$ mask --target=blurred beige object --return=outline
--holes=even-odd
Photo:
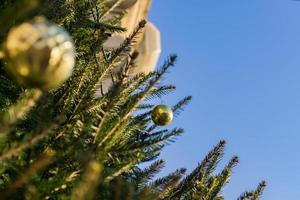
[[[151,4],[151,0],[123,0],[120,5],[115,8],[112,12],[112,15],[116,14],[120,14],[121,12],[125,10],[126,12],[125,16],[122,18],[121,25],[126,28],[126,32],[119,34],[115,34],[111,37],[104,43],[104,47],[109,48],[117,48],[124,40],[128,35],[132,33],[137,26],[140,21],[143,20],[147,19],[147,17]],[[141,43],[144,37],[145,32],[145,28],[138,39],[137,37],[137,41],[134,46],[134,50],[138,50]],[[120,38],[121,36],[123,39],[122,41]],[[109,4],[108,6],[114,6]]]
[[[131,33],[133,32],[133,31],[141,20],[146,20],[148,15],[149,10],[151,5],[151,0],[136,0],[136,3],[130,7],[126,10],[127,12],[125,16],[123,17],[122,22],[122,26],[126,28],[128,30],[122,35],[126,36]],[[141,41],[143,37],[140,37],[140,40],[138,40],[135,46],[135,48],[138,48]],[[124,2],[131,1],[129,0],[125,0]]]
[[[145,31],[143,39],[140,44],[139,49],[138,48],[139,55],[136,62],[137,67],[132,70],[134,70],[132,74],[134,75],[138,73],[143,73],[147,74],[155,70],[158,61],[161,53],[161,39],[159,30],[155,27],[152,23],[148,22],[145,28]]]
[[[148,21],[145,27],[142,32],[137,39],[137,41],[133,47],[132,51],[135,51],[139,53],[139,55],[136,61],[136,67],[131,69],[130,74],[131,77],[139,73],[147,74],[155,70],[158,61],[161,53],[161,39],[159,30],[150,22]],[[146,19],[151,5],[151,0],[125,0],[111,12],[117,14],[126,9],[126,13],[121,22],[122,26],[126,28],[126,32],[119,34],[115,34],[106,41],[103,46],[106,50],[118,48],[128,35],[132,33],[137,26],[140,21]],[[102,83],[103,89],[103,93],[106,93],[112,84],[112,80],[106,80]],[[101,96],[99,92],[97,92],[97,96]]]

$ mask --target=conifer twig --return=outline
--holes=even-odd
[[[87,170],[84,176],[83,180],[73,192],[71,200],[84,200],[91,199],[93,196],[94,190],[99,182],[100,177],[102,170],[102,166],[98,163],[95,161],[91,161],[88,166]]]
[[[139,23],[139,25],[135,30],[124,42],[119,48],[114,51],[113,57],[108,60],[108,65],[107,67],[99,78],[97,82],[100,83],[106,73],[107,74],[110,70],[111,72],[111,67],[113,66],[114,60],[121,52],[133,42],[133,40],[142,28],[145,26],[146,22],[147,21],[143,20]],[[110,107],[112,107],[114,102],[111,102],[108,107],[109,107],[107,111],[104,113],[102,118],[98,125],[98,127],[96,131],[94,139],[94,143],[95,143],[107,117],[109,116]],[[129,68],[124,71],[126,72],[124,73],[128,73]],[[101,84],[101,86],[101,91],[103,97],[102,86]],[[112,77],[112,81],[114,82],[113,75]],[[122,80],[119,84],[123,84]],[[104,51],[103,54],[105,55]],[[94,87],[93,89],[95,89]]]
[[[13,156],[17,156],[20,152],[26,149],[31,147],[41,140],[46,136],[48,135],[49,131],[53,129],[56,126],[51,126],[51,127],[37,135],[31,139],[27,142],[22,143],[20,146],[13,148],[9,150],[5,153],[2,155],[0,155],[0,161],[2,161],[8,158]]]
[[[151,80],[149,84],[146,88],[134,101],[130,109],[126,112],[125,116],[120,119],[116,125],[114,125],[101,141],[100,140],[99,147],[100,147],[107,141],[116,130],[118,128],[120,124],[127,120],[135,109],[140,103],[140,102],[144,100],[148,93],[155,85],[169,68],[174,65],[175,62],[177,57],[176,55],[171,55],[167,61],[164,64],[161,70],[157,72],[155,77]]]
[[[3,133],[7,132],[11,125],[12,125],[20,119],[23,118],[30,109],[35,106],[36,102],[40,97],[42,95],[42,91],[38,89],[33,89],[25,92],[24,96],[14,105],[9,108],[1,113],[0,116],[0,134]]]
[[[116,0],[118,1],[114,2],[114,4],[107,10],[101,15],[100,16],[100,21],[102,19],[109,14],[117,7],[122,4],[124,0]]]
[[[69,119],[70,120],[77,114],[77,110],[78,110],[90,91],[95,91],[97,86],[99,85],[114,66],[116,60],[121,53],[129,49],[127,48],[134,42],[134,38],[135,38],[142,28],[144,28],[147,22],[145,21],[147,20],[143,20],[141,21],[140,21],[137,27],[129,37],[125,39],[125,40],[120,46],[120,47],[113,51],[111,56],[107,64],[104,68],[102,73],[101,74],[97,79],[95,84],[91,87],[87,88],[81,96],[72,113]],[[95,57],[96,61],[96,65],[97,64],[97,60]]]
[[[266,186],[266,181],[262,181],[257,187],[255,191],[245,192],[237,199],[239,200],[258,200],[259,198],[262,194]]]
[[[51,151],[46,152],[35,162],[31,165],[29,167],[23,174],[22,172],[22,176],[17,179],[0,197],[0,200],[3,200],[8,199],[9,196],[17,189],[21,187],[27,183],[36,173],[43,169],[50,164],[53,160],[54,152],[50,150]]]
[[[196,182],[199,186],[199,184],[203,184],[207,178],[213,171],[216,167],[219,161],[219,160],[223,155],[226,142],[222,139],[206,156],[202,162],[186,177],[184,178],[174,191],[172,195],[173,198],[176,198],[182,194],[188,192],[194,186]]]
[[[113,67],[115,63],[114,63],[120,54],[125,51],[129,49],[128,48],[134,41],[134,40],[138,34],[139,32],[140,34],[141,29],[145,27],[146,23],[147,23],[146,20],[141,20],[138,25],[131,35],[127,38],[124,41],[120,46],[120,47],[114,50],[109,60],[108,61],[107,66],[105,66],[103,71],[99,78],[98,77],[97,83],[93,88],[93,89],[103,80]]]
[[[230,179],[232,172],[233,168],[238,164],[239,160],[240,159],[236,156],[234,156],[229,162],[219,175],[215,177],[216,182],[213,187],[212,186],[208,196],[209,198],[207,199],[215,199],[218,195],[219,193],[228,181]]]
[[[137,159],[131,162],[119,169],[111,175],[105,178],[105,181],[109,182],[110,181],[114,179],[116,177],[122,174],[123,173],[128,171],[132,169],[132,167],[138,163],[142,160],[141,158],[137,158]]]

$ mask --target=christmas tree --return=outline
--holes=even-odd
[[[137,46],[141,43],[141,36],[147,23],[144,19],[138,22],[133,30],[128,27],[122,27],[122,20],[129,11],[125,9],[138,1],[106,0],[1,0],[0,5],[0,40],[1,44],[0,63],[0,199],[74,199],[78,200],[89,199],[173,199],[201,199],[206,200],[223,199],[222,190],[229,181],[233,169],[238,163],[238,157],[234,156],[218,174],[214,172],[224,153],[225,141],[220,141],[207,155],[192,172],[186,175],[186,170],[182,167],[165,177],[155,178],[157,173],[164,167],[165,162],[159,159],[161,150],[184,132],[181,128],[169,130],[163,126],[171,122],[173,115],[177,116],[190,101],[190,96],[184,98],[173,106],[153,105],[152,98],[159,98],[175,90],[174,85],[162,85],[161,80],[169,69],[173,67],[176,61],[176,55],[170,55],[158,70],[143,72],[140,65],[142,54]],[[265,186],[264,181],[259,184],[256,190],[243,193],[238,199],[259,199]],[[124,35],[131,32],[116,48],[108,48],[107,41],[116,34]],[[139,164],[148,164],[147,168],[141,168]],[[148,5],[150,1],[141,1]]]

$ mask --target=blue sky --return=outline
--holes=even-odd
[[[186,133],[174,144],[170,146],[163,152],[162,156],[168,162],[165,173],[185,165],[190,171],[220,139],[226,139],[228,143],[223,164],[233,155],[237,154],[240,158],[240,164],[235,170],[231,182],[226,188],[224,192],[226,199],[235,199],[243,190],[255,188],[257,183],[263,179],[267,179],[268,185],[262,200],[299,200],[300,191],[300,83],[300,2],[289,0],[194,0],[185,1],[163,0],[154,0],[149,18],[161,31],[163,51],[162,58],[166,57],[169,53],[176,53],[180,56],[177,65],[168,76],[166,82],[176,84],[178,89],[175,94],[163,98],[163,103],[173,104],[183,96],[190,95],[194,97],[192,103],[180,117],[174,120],[173,125],[183,127]]]

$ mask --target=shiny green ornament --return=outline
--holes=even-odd
[[[8,36],[5,43],[4,56],[7,63],[5,69],[10,76],[20,85],[27,88],[38,88],[44,90],[49,90],[59,86],[71,76],[74,67],[75,59],[75,51],[72,39],[64,29],[54,24],[50,23],[44,18],[40,17],[36,17],[32,21],[23,23],[13,28],[9,31]]]
[[[173,112],[171,108],[169,106],[165,105],[157,105],[153,110],[151,114],[152,120],[156,125],[161,126],[165,126],[169,124],[170,124],[173,119]]]

